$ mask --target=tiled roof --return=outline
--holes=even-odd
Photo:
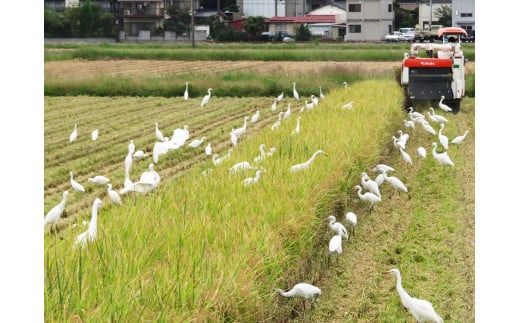
[[[296,16],[292,17],[278,16],[273,17],[267,20],[268,23],[272,22],[276,22],[299,23],[335,23],[337,18],[333,15],[307,15],[305,16]]]

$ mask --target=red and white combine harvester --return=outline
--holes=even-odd
[[[450,27],[439,29],[437,34],[442,40],[442,44],[436,43],[415,43],[411,45],[411,54],[405,53],[401,69],[401,84],[404,88],[406,99],[405,106],[407,109],[420,101],[438,100],[443,100],[443,104],[447,105],[456,113],[460,108],[460,103],[462,98],[465,94],[465,72],[464,70],[466,61],[461,48],[461,36],[468,34],[463,28]],[[425,50],[426,57],[418,57],[420,49]]]

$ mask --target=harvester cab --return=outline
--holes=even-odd
[[[437,34],[442,40],[442,44],[436,43],[415,43],[411,45],[410,54],[405,52],[401,68],[401,84],[404,88],[406,98],[405,107],[412,106],[419,101],[429,101],[433,100],[438,101],[444,96],[446,104],[452,108],[453,112],[457,112],[460,108],[460,102],[465,93],[465,79],[464,68],[466,62],[461,47],[461,37],[468,34],[464,29],[454,27],[440,28]],[[421,49],[425,51],[425,57],[419,57]]]

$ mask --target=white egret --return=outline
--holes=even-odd
[[[245,161],[237,163],[230,168],[229,169],[229,173],[232,174],[236,174],[236,173],[252,169],[256,169],[256,167],[251,166],[249,162]]]
[[[400,141],[399,140],[399,139],[394,136],[392,136],[393,144],[395,149],[405,149],[405,145]]]
[[[165,141],[163,142],[155,142],[153,148],[152,154],[153,160],[154,163],[158,163],[159,157],[162,155],[166,154],[168,151],[169,142],[168,137],[164,137]]]
[[[311,100],[314,106],[314,107],[318,105],[319,101],[319,100],[315,95],[311,95]]]
[[[376,182],[378,186],[381,186],[383,184],[384,180],[384,174],[386,174],[386,172],[381,172],[383,173],[378,174],[375,179],[374,181]]]
[[[186,87],[184,93],[184,100],[187,101],[189,97],[188,88],[188,82],[186,82]]]
[[[305,300],[308,299],[314,300],[318,298],[321,294],[321,290],[317,287],[313,285],[306,283],[298,283],[290,290],[286,292],[280,289],[275,289],[279,294],[284,297],[299,297],[303,298],[303,306],[305,311]]]
[[[212,154],[212,149],[210,141],[206,146],[205,149],[205,153],[207,156],[211,156]]]
[[[201,108],[208,104],[209,100],[211,96],[211,92],[212,90],[210,87],[207,92],[208,94],[204,96],[201,102],[200,108],[201,106]]]
[[[207,137],[202,137],[199,139],[195,139],[191,141],[188,145],[188,147],[192,148],[196,148],[200,146],[204,141],[206,138]]]
[[[164,142],[165,140],[165,139],[162,133],[159,129],[159,127],[158,122],[155,122],[155,135],[157,139],[161,142]]]
[[[131,191],[146,194],[152,191],[157,188],[160,183],[160,177],[158,173],[154,169],[154,164],[150,163],[148,167],[148,171],[143,172],[140,177],[139,181],[128,186],[125,179],[125,186],[120,192],[120,194],[125,194]]]
[[[309,167],[314,161],[317,156],[321,154],[324,154],[324,151],[320,150],[319,150],[315,152],[306,162],[294,165],[288,170],[291,172],[295,172],[309,168]]]
[[[259,148],[260,154],[259,156],[255,157],[254,161],[257,163],[262,161],[264,160],[266,156],[266,152],[265,151],[266,145],[264,144],[260,144]]]
[[[408,108],[409,112],[408,114],[410,118],[410,119],[416,122],[420,120],[425,120],[425,116],[422,114],[418,112],[414,112],[413,106]]]
[[[370,203],[370,209],[372,209],[375,203],[381,202],[381,197],[370,192],[361,193],[362,189],[361,186],[357,185],[356,184],[355,188],[357,191],[358,196],[363,202],[367,202]]]
[[[339,256],[342,252],[342,236],[340,235],[335,235],[330,239],[328,247],[329,251],[329,255],[335,254],[339,257]],[[336,259],[338,259],[339,262],[339,258]]]
[[[172,138],[168,141],[168,149],[172,149],[174,150],[179,148],[185,144],[186,142],[190,137],[189,130],[189,126],[185,125],[184,126],[183,128],[175,128],[172,134]]]
[[[284,112],[282,112],[284,111],[280,112],[278,116],[278,120],[271,126],[271,130],[273,130],[277,129],[281,126],[281,122]]]
[[[101,207],[102,203],[100,199],[96,198],[93,203],[92,208],[91,221],[90,219],[89,225],[87,230],[76,237],[74,244],[75,247],[79,246],[83,248],[86,246],[87,242],[95,242],[97,235],[97,223],[98,209]]]
[[[321,100],[325,99],[325,95],[323,94],[321,86],[319,86],[320,94],[320,98]]]
[[[244,122],[243,126],[236,129],[235,130],[234,132],[237,137],[239,137],[243,135],[246,132],[247,128],[247,120],[249,120],[249,117],[245,116],[247,117],[244,117]]]
[[[97,129],[93,130],[91,133],[91,137],[92,141],[96,141],[98,138],[99,134],[99,130]]]
[[[393,269],[388,272],[393,274],[396,279],[396,289],[399,295],[402,304],[412,315],[417,322],[427,322],[442,323],[443,319],[436,313],[431,303],[425,300],[420,299],[411,297],[404,289],[402,286],[401,275],[398,269]]]
[[[272,105],[271,107],[271,111],[274,112],[277,110],[277,101],[275,100]]]
[[[425,159],[427,154],[426,149],[423,147],[421,146],[417,148],[417,155],[422,158]]]
[[[412,165],[413,164],[412,161],[411,157],[402,149],[400,149],[401,158],[405,161],[405,163]]]
[[[444,128],[444,124],[442,123],[438,132],[438,137],[439,141],[446,151],[447,150],[448,150],[449,141],[448,137],[442,134],[442,132]]]
[[[138,150],[133,154],[133,158],[137,160],[140,160],[146,158],[148,155],[148,153],[146,153],[142,150]]]
[[[292,135],[296,135],[300,133],[300,121],[301,117],[298,117],[297,119],[296,128],[293,130]]]
[[[283,99],[284,93],[283,92],[277,97],[276,101],[279,102]]]
[[[314,106],[314,103],[312,102],[308,103],[310,102],[307,100],[305,100],[304,103],[304,109],[303,107],[301,111],[302,113],[305,109],[309,110],[312,110]]]
[[[112,203],[121,205],[122,203],[122,201],[119,195],[116,191],[112,189],[112,184],[109,183],[107,186],[107,193],[110,198],[112,202]]]
[[[352,231],[353,236],[354,234],[355,227],[357,224],[357,217],[355,213],[351,212],[347,212],[345,215],[345,216],[347,227],[351,227]]]
[[[133,154],[132,152],[128,152],[126,156],[124,161],[125,171],[127,171],[129,172],[131,168],[133,160]]]
[[[300,99],[300,98],[295,86],[296,84],[297,83],[293,82],[293,95],[295,99],[299,101]]]
[[[349,84],[345,81],[343,82],[344,88],[345,89],[347,89],[348,85]]]
[[[109,180],[107,177],[100,175],[98,175],[92,178],[88,178],[88,182],[95,183],[93,184],[105,185],[110,182],[110,178]]]
[[[380,197],[381,197],[381,192],[380,194],[379,186],[375,181],[371,180],[367,173],[363,172],[361,175],[361,185],[365,190],[377,195]]]
[[[251,123],[256,123],[259,119],[260,115],[260,111],[258,109],[253,116],[251,118]]]
[[[422,120],[421,123],[422,126],[425,131],[433,135],[436,135],[436,131],[434,129],[426,120]]]
[[[235,133],[233,128],[231,133],[230,134],[230,140],[233,147],[237,146],[238,142],[238,138]]]
[[[469,131],[466,130],[464,134],[456,137],[451,141],[452,144],[456,144],[458,145],[462,143],[465,139]]]
[[[264,171],[263,169],[260,169],[255,172],[255,175],[256,176],[247,178],[242,181],[242,185],[245,187],[253,185],[257,183],[258,183],[259,179],[260,179],[261,175]]]
[[[431,115],[429,112],[429,114],[431,120],[432,118],[437,121],[435,122],[442,123],[447,123],[449,122],[448,119],[441,115],[436,114],[434,109],[435,108],[431,107],[430,108]]]
[[[402,120],[404,121],[404,125],[405,127],[415,129],[415,125],[414,121],[410,120]]]
[[[66,204],[69,193],[68,191],[64,191],[62,195],[62,200],[47,213],[44,219],[44,226],[48,224],[52,224],[51,225],[55,224],[59,220],[63,213],[65,209]]]
[[[288,108],[287,109],[283,114],[283,119],[289,118],[291,114],[291,104],[288,104]]]
[[[396,170],[390,166],[383,164],[379,164],[373,169],[371,170],[374,172],[380,172],[378,173],[384,172],[388,173]]]
[[[76,140],[78,136],[77,127],[77,123],[76,125],[75,123],[74,128],[72,132],[69,137],[69,143],[70,143]]]
[[[454,165],[446,151],[442,153],[438,154],[436,151],[437,147],[437,143],[435,142],[433,143],[432,144],[433,147],[432,152],[433,156],[438,162],[440,164],[444,166],[454,166]]]
[[[400,190],[404,192],[408,192],[407,188],[403,182],[398,178],[394,176],[387,176],[386,173],[383,174],[385,181],[389,183],[393,188]]]
[[[405,133],[404,134],[402,130],[400,130],[398,131],[399,135],[399,138],[398,138],[400,142],[402,142],[405,147],[407,143],[407,140],[408,142],[410,136],[408,135],[410,134]]]
[[[351,101],[347,103],[342,106],[342,110],[343,109],[351,110],[353,107],[354,102],[352,101]]]
[[[133,154],[135,151],[135,145],[133,141],[134,140],[130,140],[130,142],[128,146],[128,152]]]
[[[445,98],[445,96],[443,95],[440,100],[438,106],[440,109],[446,112],[450,112],[453,110],[450,107],[443,103],[443,102]]]
[[[212,157],[212,161],[215,166],[222,164],[225,159],[226,159],[225,156],[219,157],[219,155],[218,154],[214,154]]]
[[[337,222],[336,217],[331,215],[327,219],[328,225],[330,230],[335,233],[335,234],[340,235],[346,239],[348,239],[348,234],[347,230],[343,224],[339,222]]]
[[[73,176],[73,172],[70,172],[70,183],[73,189],[79,192],[85,192],[85,191],[84,187],[75,180],[74,180]]]

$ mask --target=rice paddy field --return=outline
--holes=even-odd
[[[171,51],[171,47],[152,44],[112,44],[99,46],[79,45],[47,45],[45,69],[45,213],[58,203],[64,190],[70,191],[65,213],[55,228],[45,231],[45,320],[50,322],[95,321],[222,321],[403,322],[413,318],[400,304],[393,277],[382,273],[396,267],[402,271],[404,288],[413,296],[429,300],[446,323],[474,321],[474,98],[465,97],[460,114],[443,114],[449,120],[444,133],[451,139],[469,129],[465,143],[448,149],[455,166],[447,169],[437,165],[431,154],[431,143],[438,140],[420,129],[403,129],[403,93],[393,74],[401,58],[393,62],[327,61],[327,52],[338,49],[337,45],[320,44],[321,59],[314,61],[313,45],[288,44],[287,50],[306,57],[304,62],[235,59],[198,61],[139,56],[141,52]],[[130,193],[124,196],[122,205],[111,204],[105,187],[86,182],[95,175],[107,175],[116,191],[124,187],[124,161],[129,141],[150,155],[155,141],[155,121],[166,137],[187,124],[191,139],[207,137],[198,149],[184,146],[161,157],[155,168],[161,178],[159,187],[149,194]],[[381,162],[395,167],[395,175],[408,185],[409,193],[399,194],[386,185],[382,189],[383,201],[372,210],[360,201],[354,189],[362,174]],[[333,214],[343,223],[346,210],[358,214],[358,225],[338,261],[331,261],[326,250],[331,234],[324,219]],[[256,174],[254,169],[230,176],[228,169],[236,163],[255,159],[262,143],[277,150],[258,165],[264,170],[257,184],[244,188],[241,181]],[[287,290],[300,281],[321,287],[320,301],[304,310],[300,301],[281,297],[274,289]],[[103,201],[97,222],[97,239],[83,248],[74,248],[74,239],[87,228],[92,203],[97,196]],[[400,128],[411,135],[407,150],[415,163],[406,165],[393,147],[391,138]],[[251,123],[235,148],[230,143],[228,134],[259,110],[259,122]],[[356,44],[343,50],[400,52],[402,58],[403,45]],[[276,52],[281,48],[264,45],[229,44],[228,50],[250,56],[249,51]],[[293,165],[304,161],[320,148],[326,154],[318,156],[310,168],[297,174],[287,171]],[[216,167],[203,150],[208,141],[220,157],[233,148],[229,158]],[[318,95],[320,85],[326,96],[313,110],[298,113],[311,94]],[[149,157],[133,163],[129,178],[136,181],[153,160]],[[290,103],[293,115],[282,121],[279,129],[270,129]],[[86,188],[85,194],[71,190],[69,172]],[[200,102],[208,87],[215,89],[208,105],[200,108]],[[275,112],[270,110],[273,100],[283,91],[285,96]],[[414,152],[422,144],[429,156],[421,161]],[[68,140],[74,124],[78,124],[78,139],[70,144]],[[296,83],[303,100],[292,99],[292,81]],[[187,80],[190,84],[190,100],[181,98]],[[105,57],[107,53],[131,52],[130,57]],[[217,45],[205,45],[201,52],[222,51]],[[99,128],[99,139],[92,141],[89,132]],[[103,52],[99,57],[83,57],[93,50]],[[340,108],[349,101],[355,102],[352,111]],[[291,135],[300,117],[301,133]],[[473,64],[466,68],[474,81]]]

